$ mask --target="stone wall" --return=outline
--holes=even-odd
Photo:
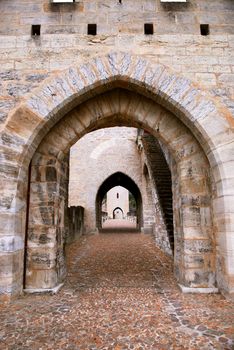
[[[209,89],[211,95],[220,98],[230,109],[234,114],[234,25],[233,21],[234,13],[234,0],[215,0],[207,2],[206,0],[188,0],[187,3],[173,4],[162,3],[158,0],[123,0],[121,5],[118,0],[86,0],[71,4],[51,4],[49,0],[10,0],[1,0],[0,5],[0,19],[1,23],[0,34],[0,122],[4,122],[9,111],[27,94],[50,74],[78,64],[100,53],[104,54],[114,50],[131,52],[167,66],[176,73],[191,80],[202,88]],[[87,23],[97,23],[97,36],[87,35]],[[210,36],[200,36],[200,27],[201,23],[208,23],[210,27]],[[36,37],[31,36],[31,24],[41,24],[41,35]],[[154,35],[144,35],[144,23],[154,23]]]
[[[156,34],[198,34],[200,23],[210,23],[212,30],[212,34],[234,34],[234,27],[232,14],[233,8],[232,0],[213,0],[208,2],[203,0],[187,0],[187,3],[179,4],[169,4],[161,3],[160,0],[143,0],[139,1],[131,0],[122,0],[121,4],[118,0],[76,0],[74,4],[51,4],[49,0],[15,0],[10,2],[7,0],[1,0],[1,4],[2,24],[0,33],[3,35],[26,35],[31,33],[31,24],[41,24],[41,30],[42,34],[53,34],[57,33],[64,34],[87,34],[87,23],[97,23],[97,34],[114,35],[124,33],[141,34],[143,30],[143,25],[145,22],[154,24],[154,30]]]
[[[143,172],[147,190],[147,196],[151,210],[150,212],[153,213],[153,216],[149,216],[148,221],[145,225],[148,223],[153,229],[153,234],[155,238],[155,242],[157,246],[161,248],[165,253],[169,255],[173,255],[172,247],[170,245],[167,229],[162,208],[160,202],[158,194],[157,187],[154,176],[156,175],[153,173],[152,164],[149,158],[149,154],[147,154],[147,151],[144,146],[142,149],[142,154]]]

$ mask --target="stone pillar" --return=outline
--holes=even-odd
[[[22,198],[22,196],[18,197],[15,196],[19,183],[21,188],[21,192],[25,192],[27,185],[27,179],[26,182],[17,182],[9,177],[4,180],[2,178],[0,182],[0,187],[2,187],[4,193],[1,197],[0,202],[0,210],[1,208],[0,219],[1,224],[0,227],[0,295],[11,295],[20,294],[22,290],[23,272],[24,248],[24,236],[25,232],[24,230],[26,207],[25,202]]]
[[[44,156],[41,157],[35,154],[32,161],[32,171],[30,187],[30,197],[29,212],[27,254],[26,283],[25,290],[37,290],[52,289],[62,283],[65,277],[66,273],[64,254],[65,220],[65,214],[67,210],[68,180],[68,157],[61,161],[54,157]]]
[[[214,289],[216,285],[216,279],[214,261],[214,250],[213,241],[214,229],[212,220],[211,205],[211,190],[209,182],[209,169],[200,155],[199,163],[196,164],[194,158],[194,162],[189,168],[186,160],[177,164],[177,170],[180,175],[180,183],[174,183],[173,189],[175,221],[175,272],[179,282],[184,287],[197,288]],[[196,169],[202,169],[204,166],[204,175],[196,173]]]

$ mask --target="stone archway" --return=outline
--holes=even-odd
[[[114,53],[104,57],[98,57],[76,68],[72,68],[59,75],[48,79],[9,116],[1,133],[1,168],[2,204],[1,217],[3,224],[1,231],[2,243],[2,255],[7,262],[10,272],[10,277],[3,274],[1,289],[1,293],[18,294],[22,288],[22,265],[24,246],[26,207],[26,187],[29,163],[38,146],[49,131],[53,132],[59,137],[59,131],[55,132],[52,128],[62,117],[66,124],[64,116],[76,106],[99,94],[114,88],[121,87],[138,93],[142,96],[146,96],[152,103],[156,102],[175,115],[170,131],[175,133],[176,121],[180,121],[190,130],[190,134],[198,140],[200,146],[195,142],[198,152],[207,163],[205,155],[210,165],[216,191],[214,195],[212,208],[215,225],[213,244],[217,244],[216,249],[216,269],[218,286],[226,292],[232,292],[234,288],[233,253],[231,248],[233,240],[233,175],[233,122],[227,110],[194,87],[189,81],[170,74],[164,67],[128,54]],[[112,116],[111,120],[100,115],[98,107],[92,111],[83,111],[82,119],[74,118],[75,127],[73,137],[77,139],[90,130],[95,129],[95,123],[100,119],[98,127],[113,125],[113,121],[125,125],[134,124],[154,133],[162,138],[161,119],[150,113],[149,108],[144,112],[138,99],[138,106],[129,104],[127,119],[125,114],[126,107],[119,106],[117,115],[115,109],[117,104],[112,105]],[[195,186],[195,182],[183,179],[189,164],[179,162],[179,170],[181,177],[180,187],[182,191]],[[49,157],[59,160],[63,158],[63,151],[56,152],[58,138],[54,145],[54,155],[51,147]],[[66,129],[58,142],[67,141],[67,148],[71,141],[67,139]],[[185,196],[182,205],[194,202],[191,195]],[[191,166],[199,172],[199,163],[195,156],[195,162]],[[185,155],[180,152],[173,151],[178,159]],[[178,149],[180,143],[174,138],[174,150],[176,142]],[[189,281],[189,276],[183,271],[182,275]],[[189,249],[187,243],[183,242],[185,250]],[[173,145],[168,143],[168,147],[173,150]],[[66,128],[70,132],[68,119]],[[130,113],[132,107],[135,113]],[[90,120],[88,113],[93,116]],[[210,259],[205,262],[209,264]],[[134,114],[134,118],[129,117]]]
[[[121,186],[125,188],[130,192],[131,192],[134,197],[136,201],[137,211],[137,229],[140,231],[143,224],[143,217],[142,200],[142,196],[140,191],[138,187],[134,181],[128,176],[127,175],[122,173],[123,172],[116,172],[107,178],[102,184],[99,188],[97,193],[96,200],[96,219],[97,227],[99,230],[102,228],[101,211],[101,206],[104,195],[112,188],[115,186]]]
[[[209,164],[197,141],[188,129],[172,114],[150,99],[139,94],[122,88],[115,88],[110,91],[100,94],[79,105],[60,120],[43,139],[32,159],[32,173],[30,189],[31,197],[29,211],[27,262],[26,287],[30,289],[47,289],[54,288],[64,280],[66,272],[64,257],[63,238],[65,230],[64,214],[67,201],[67,192],[66,188],[68,163],[67,154],[71,146],[86,133],[100,128],[118,125],[140,127],[151,133],[162,141],[175,159],[176,166],[174,170],[175,184],[173,191],[174,195],[175,253],[175,272],[179,283],[188,287],[214,287],[215,283],[214,252],[212,239],[213,227],[211,216],[211,200]],[[41,234],[48,236],[48,242],[42,245],[40,241]],[[194,263],[195,258],[199,260],[199,264]]]
[[[124,213],[123,215],[123,211],[120,207],[116,207],[113,211],[113,219],[123,219]]]

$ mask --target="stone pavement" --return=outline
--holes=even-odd
[[[84,237],[79,241],[67,247],[68,276],[64,286],[57,295],[25,295],[9,304],[3,303],[0,309],[0,350],[53,350],[57,349],[84,350],[106,349],[111,350],[135,349],[139,350],[150,349],[158,350],[207,349],[234,349],[234,305],[220,295],[208,295],[182,294],[178,288],[172,272],[172,261],[156,248],[151,236],[136,233],[104,234]]]
[[[136,230],[136,223],[133,221],[132,221],[125,219],[109,219],[105,221],[102,226],[103,230],[108,232],[112,231],[116,231],[116,232],[120,231],[127,232]]]

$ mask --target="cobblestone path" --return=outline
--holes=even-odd
[[[68,277],[64,286],[57,295],[26,295],[8,304],[2,304],[0,311],[0,349],[19,350],[34,349],[39,350],[52,349],[86,350],[105,349],[115,350],[130,349],[178,350],[187,349],[232,349],[234,329],[233,321],[234,305],[219,295],[186,295],[181,293],[173,276],[171,260],[155,247],[151,237],[146,235],[133,233],[123,234],[102,234],[84,237],[78,242],[74,243],[67,249],[68,271]]]
[[[102,226],[103,230],[104,231],[111,232],[126,232],[134,231],[138,230],[136,228],[136,223],[132,221],[125,219],[109,219],[105,221]]]

